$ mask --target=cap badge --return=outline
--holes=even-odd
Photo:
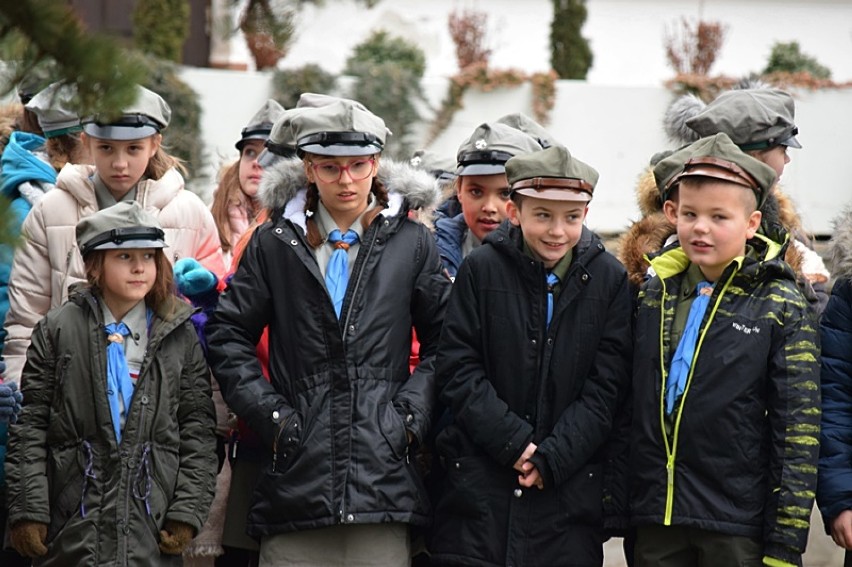
[[[481,138],[477,140],[476,141],[474,145],[477,150],[482,150],[486,148],[487,147],[487,143],[485,139]]]

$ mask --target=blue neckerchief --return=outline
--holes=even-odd
[[[665,404],[666,415],[671,415],[677,399],[683,394],[691,365],[693,361],[701,324],[712,294],[712,285],[705,281],[697,283],[696,290],[697,295],[690,308],[684,330],[672,359],[668,376],[666,381]]]

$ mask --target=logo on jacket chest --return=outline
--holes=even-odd
[[[759,334],[761,330],[759,326],[755,325],[745,325],[741,323],[732,322],[732,326],[734,330],[738,331],[746,335]]]

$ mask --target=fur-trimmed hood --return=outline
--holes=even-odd
[[[638,287],[646,280],[649,264],[644,256],[662,249],[676,232],[675,226],[669,222],[661,210],[645,216],[631,225],[619,239],[617,256],[628,272],[628,278],[631,284]]]
[[[399,162],[383,156],[379,163],[378,178],[388,190],[389,203],[384,215],[393,215],[412,210],[429,210],[434,208],[440,200],[441,194],[433,176],[424,171],[416,169],[404,162]],[[283,211],[284,216],[290,218],[300,226],[305,227],[304,208],[306,194],[307,180],[302,160],[298,158],[282,159],[270,168],[264,171],[258,192],[258,198],[262,206],[271,211]]]
[[[833,275],[837,278],[852,278],[852,204],[849,204],[840,215],[833,220],[833,235],[829,244],[828,256],[832,265]]]
[[[653,172],[653,167],[647,167],[639,176],[635,190],[636,201],[642,217],[657,213],[662,211],[662,202],[660,193],[656,184]]]

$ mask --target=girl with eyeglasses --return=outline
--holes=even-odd
[[[259,195],[272,212],[269,221],[254,231],[237,270],[206,327],[210,364],[227,403],[262,439],[263,459],[248,518],[248,534],[260,540],[260,566],[367,565],[409,566],[411,558],[410,527],[427,525],[431,510],[413,454],[431,426],[434,397],[433,360],[449,287],[429,229],[409,218],[408,210],[432,206],[439,197],[430,175],[380,157],[387,131],[382,120],[355,102],[340,100],[319,108],[304,108],[285,112],[283,128],[274,128],[269,142],[280,143],[277,134],[293,137],[300,159],[283,160],[265,171]],[[266,326],[269,330],[269,382],[264,378],[254,348]],[[410,373],[408,364],[413,326],[421,342],[421,363]]]

